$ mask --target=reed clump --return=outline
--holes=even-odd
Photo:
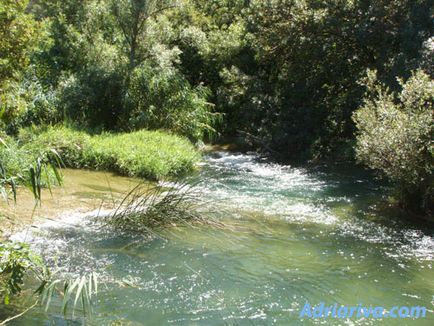
[[[138,185],[126,195],[115,211],[104,218],[105,222],[119,231],[145,233],[169,226],[174,226],[191,225],[199,223],[203,223],[219,225],[212,213],[208,208],[208,203],[201,199],[201,195],[198,189],[194,185],[177,182],[168,184],[160,184],[150,187],[143,184]]]

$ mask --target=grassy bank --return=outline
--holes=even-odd
[[[64,127],[54,127],[35,135],[29,132],[23,132],[20,137],[22,149],[34,156],[51,149],[56,150],[67,167],[112,171],[125,175],[157,180],[162,178],[178,176],[192,171],[200,156],[192,144],[184,138],[159,131],[149,131],[143,130],[131,133],[117,134],[104,134],[92,136],[84,132],[74,130]]]

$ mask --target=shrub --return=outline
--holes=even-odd
[[[372,168],[382,172],[395,183],[399,199],[404,207],[412,210],[430,212],[433,208],[433,182],[434,150],[432,139],[434,128],[433,119],[434,81],[421,71],[417,71],[406,82],[400,81],[402,90],[396,99],[392,93],[382,85],[376,82],[376,74],[369,71],[367,82],[367,87],[370,94],[365,100],[364,104],[354,115],[354,120],[358,129],[356,150],[358,159]]]
[[[160,67],[154,68],[145,63],[135,69],[132,74],[128,89],[126,100],[126,115],[128,120],[127,124],[134,129],[164,129],[189,138],[193,141],[198,141],[203,139],[205,135],[212,135],[215,130],[212,127],[218,115],[213,113],[211,104],[206,101],[209,94],[209,90],[202,86],[194,88],[188,82],[176,69],[168,67],[162,68]]]
[[[58,95],[56,91],[49,87],[44,87],[39,80],[35,77],[30,76],[30,77],[24,80],[20,86],[23,90],[23,94],[26,105],[24,109],[18,117],[17,120],[17,124],[21,127],[29,126],[34,124],[39,125],[53,123],[55,123],[59,121],[61,117],[57,109]]]
[[[35,124],[43,124],[54,123],[60,120],[60,115],[57,109],[57,92],[48,87],[44,87],[36,77],[32,76],[28,76],[21,81],[6,83],[0,93],[0,118],[4,124],[3,128],[10,134],[16,134],[19,128],[25,127]]]
[[[119,69],[101,66],[97,64],[93,64],[79,72],[78,74],[72,75],[61,83],[59,100],[64,111],[67,119],[86,127],[93,128],[102,128],[108,130],[113,130],[117,127],[120,114],[122,109],[123,87],[123,81],[124,77]]]

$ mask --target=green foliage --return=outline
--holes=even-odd
[[[50,148],[54,148],[67,166],[77,168],[90,168],[117,172],[126,175],[154,179],[181,175],[192,170],[199,157],[198,153],[186,139],[159,131],[140,131],[122,134],[106,134],[90,136],[84,132],[74,130],[67,128],[51,128],[30,140],[23,148],[30,152],[43,152]]]
[[[90,1],[81,3],[72,0],[66,2],[56,1],[32,3],[29,11],[44,22],[43,27],[45,37],[27,59],[31,64],[27,75],[35,76],[10,85],[4,101],[4,111],[13,112],[3,124],[9,133],[16,133],[19,128],[34,124],[55,123],[62,119],[83,127],[95,130],[113,131],[139,129],[145,126],[154,129],[165,129],[186,136],[195,141],[200,140],[214,131],[212,124],[217,116],[211,113],[211,105],[207,104],[208,89],[200,85],[191,86],[176,67],[179,57],[179,51],[176,45],[170,45],[175,29],[170,21],[161,16],[176,7],[171,2],[151,1]],[[149,79],[156,79],[153,88],[145,87]],[[145,76],[134,69],[139,65],[141,71],[146,70]],[[151,100],[143,102],[144,95]],[[162,104],[155,100],[161,96]]]
[[[14,1],[5,0],[0,2],[0,126],[4,127],[10,133],[16,133],[19,127],[35,123],[50,122],[57,119],[55,105],[56,96],[52,89],[41,84],[38,78],[34,75],[31,63],[32,55],[38,51],[39,46],[46,39],[44,22],[37,22],[32,15],[26,11],[29,1],[24,0]]]
[[[170,1],[143,0],[116,0],[111,2],[112,12],[115,18],[116,25],[120,29],[123,40],[124,49],[126,49],[126,55],[129,61],[129,70],[133,69],[144,60],[147,51],[145,42],[143,42],[147,28],[148,23],[150,19],[175,6]]]
[[[34,76],[24,79],[20,87],[23,91],[23,97],[26,103],[24,110],[19,115],[17,118],[17,126],[24,127],[34,124],[38,125],[55,123],[59,121],[61,117],[57,108],[58,102],[58,95],[56,91],[48,87],[44,87],[42,83]]]
[[[40,257],[32,253],[28,245],[15,243],[0,243],[0,297],[4,302],[5,304],[9,304],[11,297],[21,293],[25,278],[28,274],[32,274],[38,278],[42,279],[45,275],[45,269]]]
[[[98,1],[55,0],[34,2],[28,11],[43,22],[46,39],[27,59],[42,85],[40,89],[51,98],[56,97],[58,101],[49,101],[33,110],[28,110],[29,96],[18,96],[20,87],[12,84],[8,86],[12,96],[6,101],[9,112],[27,112],[22,120],[14,122],[19,115],[11,115],[6,124],[26,125],[30,122],[45,123],[53,105],[58,108],[56,116],[93,129],[117,131],[146,127],[168,129],[194,140],[202,138],[217,125],[207,102],[213,102],[216,112],[224,113],[225,122],[218,126],[225,135],[254,135],[262,146],[289,157],[319,158],[339,153],[335,150],[351,142],[354,131],[351,115],[362,103],[364,89],[357,82],[368,68],[377,70],[381,80],[394,90],[399,88],[394,76],[409,77],[409,71],[417,67],[430,70],[432,22],[430,12],[431,0],[367,1],[333,1],[320,2],[301,0],[266,1],[222,0],[197,0],[163,1],[146,0]],[[31,19],[27,14],[19,19]]]
[[[0,89],[3,88],[3,84],[8,80],[17,78],[19,73],[28,65],[29,61],[28,52],[34,44],[37,36],[37,24],[31,15],[25,12],[28,2],[27,0],[2,0],[0,3]]]
[[[357,82],[368,68],[378,69],[379,78],[393,88],[399,87],[395,79],[396,75],[405,77],[417,66],[420,59],[422,45],[432,34],[431,1],[412,1],[408,0],[392,1],[308,1],[302,0],[251,1],[245,16],[247,32],[245,39],[254,51],[255,59],[254,64],[247,67],[238,64],[241,75],[246,74],[250,80],[244,87],[243,96],[239,96],[230,119],[247,122],[242,127],[245,131],[258,136],[270,147],[288,157],[293,158],[305,153],[307,158],[318,158],[330,156],[339,145],[352,138],[354,127],[351,118],[352,114],[361,104],[364,90]],[[238,78],[242,83],[247,79]]]
[[[125,69],[121,67],[112,68],[96,64],[86,69],[62,82],[61,86],[59,103],[67,118],[77,124],[94,129],[113,130],[119,129],[134,130],[146,128],[151,130],[164,129],[189,138],[193,141],[198,141],[215,133],[213,126],[219,115],[212,112],[212,105],[206,101],[208,94],[208,89],[200,85],[194,88],[189,83],[173,66],[172,62],[176,56],[163,48],[153,50],[159,52],[154,54],[161,61],[156,63],[146,62],[134,69],[127,82]]]
[[[88,316],[92,314],[93,298],[98,294],[98,274],[92,273],[74,278],[64,279],[55,279],[43,262],[41,257],[32,252],[27,244],[10,242],[0,243],[0,298],[6,305],[10,304],[12,298],[21,294],[26,287],[26,281],[32,282],[37,284],[37,288],[33,290],[34,295],[38,295],[37,302],[45,306],[45,309],[48,310],[52,301],[53,296],[58,295],[62,297],[61,313],[66,317],[68,314],[68,309],[72,308],[72,317],[79,304],[82,308],[84,316]],[[15,317],[11,317],[9,321]]]
[[[123,76],[118,70],[107,67],[102,67],[96,64],[81,71],[76,75],[72,75],[66,80],[62,82],[60,93],[60,107],[63,111],[67,119],[85,127],[94,128],[102,128],[106,130],[114,130],[117,126],[122,110],[123,84]]]
[[[138,185],[128,193],[114,213],[105,217],[106,224],[118,230],[137,233],[149,233],[166,226],[194,222],[204,221],[203,217],[198,213],[198,208],[201,204],[199,199],[199,195],[192,187],[185,184],[178,183],[167,186],[158,185],[154,187],[150,187],[146,185]]]
[[[60,121],[60,115],[57,108],[58,100],[57,92],[51,88],[43,86],[39,80],[35,77],[26,76],[20,83],[15,82],[9,83],[3,94],[1,105],[5,113],[3,121],[7,124],[5,128],[9,134],[16,134],[19,128],[25,127],[34,124],[41,124],[54,123]]]
[[[351,116],[362,105],[365,89],[359,82],[367,69],[377,70],[379,81],[397,93],[401,86],[394,77],[409,78],[411,71],[420,68],[433,77],[432,0],[367,1],[251,0],[185,0],[169,1],[141,0],[35,1],[25,10],[28,2],[4,0],[0,8],[0,55],[0,127],[13,135],[22,126],[57,123],[62,120],[69,124],[95,131],[128,131],[142,129],[163,129],[186,137],[195,142],[217,134],[232,137],[242,137],[248,144],[284,159],[319,159],[352,160],[355,126]],[[144,171],[157,163],[143,163],[148,168],[127,168],[128,154],[123,154],[122,159],[112,152],[110,136],[101,137],[97,156],[77,159],[73,150],[68,165],[108,168],[128,174],[158,177],[171,169],[159,167]],[[134,166],[140,166],[142,159],[134,158]]]
[[[2,0],[0,3],[0,121],[5,124],[13,122],[23,105],[23,101],[20,98],[15,105],[14,101],[20,95],[17,95],[18,81],[22,73],[26,68],[30,61],[29,53],[35,45],[38,35],[38,24],[33,17],[25,12],[28,1],[24,0],[15,1],[13,0]]]
[[[15,140],[9,137],[0,138],[0,193],[4,200],[8,201],[11,194],[16,201],[17,185],[24,185],[32,192],[37,202],[41,200],[41,192],[42,188],[47,187],[51,190],[51,184],[61,184],[62,180],[59,170],[61,163],[58,153],[50,147],[41,152],[33,152],[19,146]]]
[[[197,141],[203,139],[206,133],[211,136],[215,131],[212,126],[218,115],[211,112],[212,105],[206,101],[208,94],[208,90],[204,87],[200,85],[194,89],[190,85],[187,80],[174,69],[166,68],[152,68],[151,66],[141,65],[134,70],[132,74],[128,90],[127,103],[127,108],[132,108],[126,113],[129,118],[127,125],[131,128],[136,129],[146,128],[149,129],[164,129],[188,137],[193,141]]]
[[[90,146],[84,153],[84,158],[87,165],[99,169],[115,171],[125,175],[134,176],[152,179],[161,179],[165,177],[170,177],[182,175],[192,170],[199,157],[198,153],[188,141],[180,137],[159,131],[143,131],[121,134],[105,134],[94,137],[91,141]]]
[[[381,84],[376,81],[376,74],[370,71],[366,80],[369,95],[365,100],[364,104],[354,115],[354,120],[358,129],[357,140],[357,158],[370,167],[381,171],[391,180],[396,183],[398,195],[404,207],[417,211],[431,212],[434,208],[433,204],[434,190],[433,178],[434,164],[434,149],[432,141],[434,130],[433,112],[434,104],[434,81],[427,75],[421,71],[417,71],[405,82],[399,80],[403,90],[396,96]]]
[[[34,128],[20,130],[19,140],[23,143],[22,149],[32,154],[41,153],[45,153],[53,148],[57,152],[66,166],[73,167],[80,167],[80,162],[84,148],[88,146],[90,136],[85,133],[66,128],[47,127],[49,128],[34,129]]]

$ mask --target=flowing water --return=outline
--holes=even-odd
[[[383,213],[375,206],[384,196],[386,189],[372,178],[354,170],[342,168],[331,170],[326,168],[310,170],[266,163],[254,155],[219,152],[208,156],[202,165],[200,191],[211,207],[223,212],[224,229],[205,225],[170,228],[148,239],[117,234],[99,227],[91,217],[97,213],[68,215],[61,222],[51,222],[31,233],[19,234],[16,238],[24,237],[54,265],[60,267],[60,273],[71,275],[96,270],[107,285],[101,285],[93,318],[64,320],[59,312],[61,301],[55,301],[49,311],[36,310],[15,321],[14,325],[171,325],[283,325],[314,324],[371,325],[434,325],[434,261],[434,230],[426,226],[409,224],[391,213]],[[424,306],[428,308],[427,318],[414,320],[337,319],[299,320],[299,313],[306,302],[313,304],[378,305],[389,308],[393,306]],[[99,177],[100,187],[105,181]]]

